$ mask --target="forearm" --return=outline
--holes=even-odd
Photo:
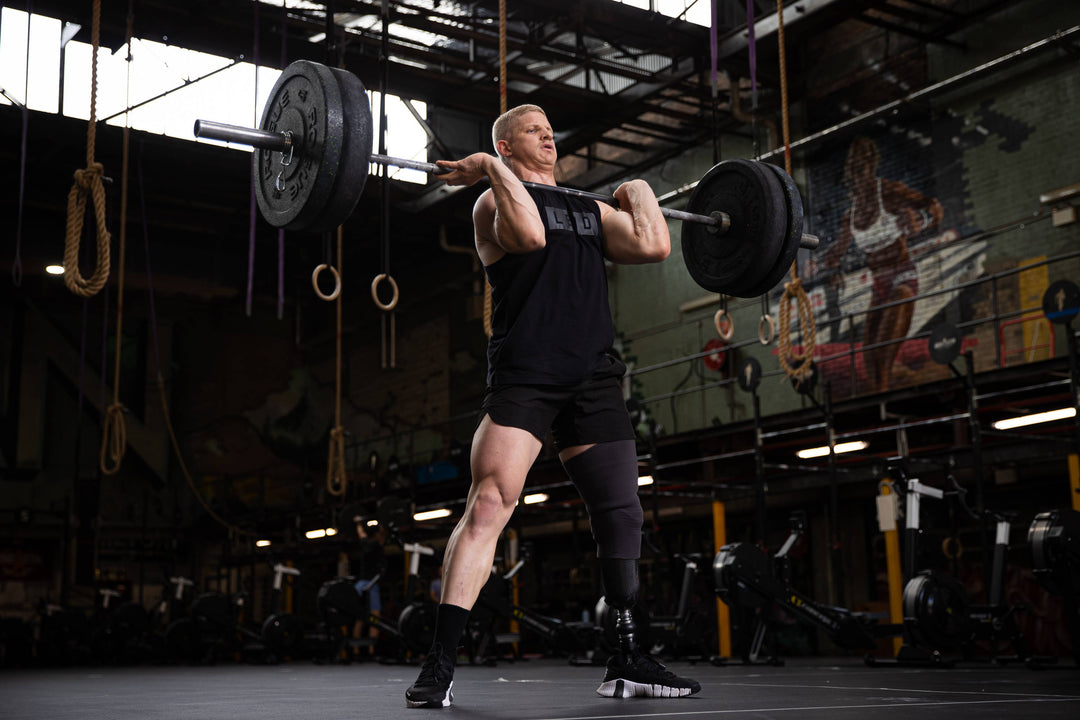
[[[626,185],[626,194],[628,209],[632,216],[635,237],[643,254],[650,256],[661,255],[666,257],[670,248],[670,237],[667,224],[655,195],[645,182],[631,182]]]
[[[518,178],[499,160],[493,158],[485,166],[495,202],[494,230],[497,242],[506,252],[517,253],[529,252],[544,247],[546,242],[545,229],[536,204]]]
[[[634,180],[620,186],[614,194],[620,208],[618,211],[609,211],[603,219],[605,238],[605,251],[609,259],[615,262],[628,264],[657,262],[666,258],[670,252],[670,237],[666,221],[660,210],[659,204],[650,186],[642,180]]]

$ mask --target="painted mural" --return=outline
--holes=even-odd
[[[931,361],[926,337],[937,324],[961,323],[983,316],[984,309],[975,307],[989,290],[975,281],[986,273],[988,243],[972,219],[972,201],[965,182],[965,151],[991,141],[1002,154],[1019,152],[1032,129],[1012,120],[985,103],[967,116],[954,115],[900,124],[881,123],[830,143],[809,160],[813,215],[808,221],[821,238],[821,246],[802,261],[799,268],[817,320],[816,356],[820,373],[837,396],[877,393],[925,381],[948,371]],[[984,332],[964,332],[962,351],[995,340]]]

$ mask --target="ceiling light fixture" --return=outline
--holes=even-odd
[[[992,423],[992,427],[997,430],[1007,430],[1042,423],[1071,418],[1076,417],[1076,408],[1071,407],[1038,413],[1002,420]]]
[[[834,448],[835,454],[840,454],[862,450],[867,448],[869,444],[865,441],[853,441],[844,443],[837,443]],[[808,459],[826,456],[829,454],[829,446],[823,446],[821,447],[809,448],[796,452],[797,457],[804,459]]]
[[[451,515],[451,511],[446,508],[440,508],[440,509],[418,512],[413,515],[413,519],[418,522],[423,521],[447,517]]]

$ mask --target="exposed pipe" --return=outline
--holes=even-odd
[[[976,67],[919,90],[872,110],[795,141],[789,145],[792,150],[813,144],[841,130],[848,129],[918,101],[927,99],[961,83],[976,79],[988,73],[1072,38],[1080,33],[1080,26],[1074,26]],[[691,192],[697,186],[697,180],[677,189],[661,195],[656,199],[662,204],[673,201]],[[777,148],[758,157],[762,161],[770,159],[784,152],[784,148]]]
[[[732,116],[737,120],[751,124],[755,122],[760,122],[765,126],[767,134],[767,147],[776,147],[778,132],[776,121],[772,118],[764,115],[756,115],[744,112],[741,106],[741,89],[737,82],[731,82],[730,75],[725,72],[729,84],[731,100],[731,108]]]

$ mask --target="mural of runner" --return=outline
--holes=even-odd
[[[849,191],[850,204],[842,219],[837,238],[824,255],[823,263],[826,268],[837,268],[852,242],[865,255],[867,267],[872,275],[872,291],[864,323],[863,346],[871,392],[888,390],[892,366],[900,350],[900,344],[888,342],[906,336],[911,326],[914,304],[905,301],[915,297],[919,290],[918,270],[909,253],[908,240],[939,225],[943,218],[943,207],[937,199],[925,196],[903,182],[879,176],[880,154],[876,142],[860,135],[851,143],[844,165],[843,181]],[[842,273],[832,273],[829,282],[839,284],[844,281]]]
[[[818,359],[846,355],[855,350],[854,362],[848,357],[825,361],[818,367],[839,395],[882,392],[917,382],[929,359],[924,338],[918,337],[944,316],[965,314],[953,306],[960,294],[956,287],[983,274],[986,242],[957,242],[962,234],[950,222],[948,207],[962,207],[961,198],[940,199],[923,187],[935,185],[932,172],[891,142],[863,135],[851,139],[831,176],[836,187],[834,209],[823,236],[833,238],[818,252],[811,255],[803,269],[819,329]],[[883,147],[901,154],[884,155]],[[952,217],[951,222],[962,223],[964,218]]]

